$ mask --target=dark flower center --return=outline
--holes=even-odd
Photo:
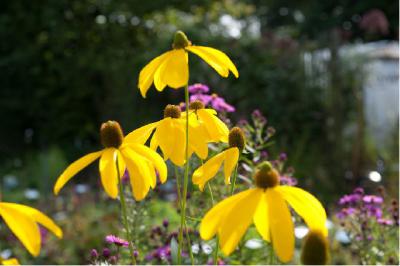
[[[180,118],[181,116],[181,111],[179,107],[180,106],[172,105],[169,104],[165,107],[164,112],[164,118],[170,117],[173,118]]]
[[[254,176],[254,180],[257,187],[265,189],[274,187],[278,185],[280,181],[280,177],[278,171],[272,167],[272,165],[268,162],[263,162],[259,167]]]
[[[241,151],[244,149],[245,145],[245,138],[242,130],[238,127],[233,127],[230,132],[229,135],[229,146],[232,147],[236,147]]]
[[[101,125],[100,132],[100,136],[102,145],[107,148],[112,147],[117,148],[122,144],[124,136],[121,128],[118,122],[114,121],[107,121]]]

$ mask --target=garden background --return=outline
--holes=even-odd
[[[2,200],[27,204],[52,215],[64,230],[65,236],[60,242],[50,237],[41,256],[33,260],[23,249],[13,248],[13,252],[32,263],[88,263],[91,248],[101,248],[105,235],[118,232],[118,204],[106,199],[100,186],[96,164],[85,170],[65,190],[62,198],[54,198],[52,189],[56,179],[66,166],[78,157],[100,148],[99,125],[109,119],[119,121],[126,133],[142,125],[160,119],[166,103],[180,104],[184,91],[169,89],[161,94],[151,89],[145,101],[137,88],[139,70],[151,59],[170,48],[174,31],[184,30],[192,42],[218,48],[228,54],[239,70],[240,78],[223,80],[200,60],[190,60],[191,83],[203,83],[237,109],[227,117],[235,124],[244,119],[249,120],[254,110],[259,109],[276,131],[267,152],[272,159],[284,152],[298,182],[322,201],[330,217],[334,219],[339,198],[360,185],[373,194],[382,184],[388,197],[398,197],[398,1],[279,1],[275,0],[221,1],[116,1],[96,0],[74,1],[17,1],[1,2],[0,21],[0,178]],[[158,225],[168,218],[172,225],[177,221],[175,209],[168,204],[169,184],[159,188],[148,214],[152,219],[147,228]],[[348,263],[353,261],[345,256],[334,261]],[[12,242],[2,229],[0,237]],[[7,245],[0,252],[11,252]]]

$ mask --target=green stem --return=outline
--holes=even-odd
[[[120,175],[118,160],[118,156],[116,159],[116,167],[118,179],[119,191],[120,195],[121,209],[123,218],[123,222],[125,227],[126,232],[126,236],[129,243],[130,253],[133,265],[136,265],[136,260],[134,254],[134,250],[133,243],[131,239],[131,236],[129,228],[128,221],[127,211],[125,198],[123,190],[123,186],[122,181]]]
[[[267,264],[272,265],[274,264],[274,253],[272,244],[268,244],[268,248],[269,250],[268,255],[269,253],[269,257],[268,260],[269,258],[269,263]]]
[[[188,149],[189,143],[189,98],[188,85],[186,84],[185,88],[186,120],[186,138],[185,155],[185,159],[184,180],[182,198],[181,203],[182,201],[181,208],[181,215],[180,230],[179,234],[178,257],[178,264],[181,264],[181,253],[183,245],[183,232],[185,224],[186,215],[186,205],[187,191],[188,185],[189,163],[189,147]]]
[[[185,228],[186,236],[188,243],[189,253],[192,266],[193,264],[194,266],[194,258],[192,250],[191,241],[189,233],[187,228],[187,224],[185,220]]]
[[[178,167],[176,166],[174,166],[175,171],[176,183],[177,195],[178,199],[178,203],[180,207],[181,210],[181,189],[179,175],[178,171]]]

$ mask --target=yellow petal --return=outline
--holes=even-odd
[[[103,152],[104,151],[99,151],[97,152],[91,153],[84,156],[74,162],[68,166],[66,170],[59,176],[54,187],[54,194],[57,195],[62,187],[75,175],[80,171],[99,157],[100,157]]]
[[[16,209],[30,217],[36,222],[41,224],[41,225],[45,227],[53,233],[59,238],[62,238],[63,234],[61,228],[56,225],[53,220],[38,210],[31,207],[19,204],[11,203],[0,203],[6,205],[11,208]]]
[[[235,66],[226,54],[216,49],[210,47],[198,46],[189,46],[185,48],[185,49],[199,56],[219,73],[223,77],[228,77],[229,73],[229,69],[237,79],[239,75]]]
[[[0,215],[3,219],[10,229],[21,242],[30,253],[34,256],[38,256],[40,252],[41,244],[41,239],[39,230],[38,226],[32,218],[20,210],[10,206],[8,203],[0,203]]]
[[[185,86],[188,82],[189,77],[188,60],[187,52],[183,49],[175,49],[170,51],[168,56],[165,61],[157,70],[154,77],[155,83],[157,89],[161,90],[167,85],[172,88],[176,89]]]
[[[180,120],[181,119],[174,119],[167,117],[162,120],[158,126],[156,130],[154,138],[156,138],[159,145],[163,154],[165,160],[170,159],[175,165],[182,166],[185,162],[185,145],[186,147],[185,131],[184,127]]]
[[[142,69],[139,75],[139,82],[138,86],[142,95],[144,99],[148,90],[153,82],[155,72],[168,56],[168,52],[167,52],[155,58]]]
[[[141,127],[133,131],[127,135],[124,139],[124,144],[128,143],[132,143],[145,144],[147,140],[150,136],[153,131],[158,124],[160,122],[154,122]]]
[[[132,190],[134,197],[137,201],[144,199],[148,192],[150,188],[152,180],[151,179],[151,173],[149,172],[149,168],[146,160],[142,159],[140,155],[139,155],[131,149],[127,148],[121,150],[124,157],[129,174],[130,178],[130,182]]]
[[[154,151],[151,149],[143,145],[136,144],[129,147],[135,151],[135,152],[144,157],[148,160],[153,163],[154,167],[157,169],[161,183],[164,183],[167,179],[167,167],[164,161],[159,154]]]
[[[264,192],[260,189],[252,189],[250,193],[246,196],[237,201],[236,203],[221,221],[221,225],[218,230],[220,239],[220,246],[223,253],[227,256],[231,254],[237,246],[241,238],[242,238],[253,219],[254,214],[257,207]]]
[[[189,124],[190,129],[189,130],[190,134],[189,139],[189,144],[190,150],[195,152],[199,158],[203,159],[203,160],[207,158],[208,154],[208,139],[207,134],[204,129],[200,124],[195,125],[191,124]]]
[[[230,148],[225,151],[224,171],[225,180],[225,184],[230,184],[230,177],[234,169],[238,162],[239,156],[239,149],[235,147],[231,148]]]
[[[197,111],[200,120],[204,121],[204,126],[206,130],[210,137],[210,141],[215,142],[216,142],[220,141],[225,143],[228,142],[229,129],[227,127],[219,118],[214,115],[215,111],[212,109],[201,109]]]
[[[253,221],[257,230],[260,234],[264,240],[270,242],[270,230],[269,226],[268,207],[267,200],[264,192],[256,210]]]
[[[201,166],[195,170],[193,174],[192,179],[193,184],[198,185],[200,190],[203,191],[205,185],[207,181],[214,177],[217,173],[223,162],[225,158],[225,151],[218,154],[210,159]]]
[[[325,210],[320,202],[314,196],[307,192],[299,188],[290,186],[280,186],[275,188],[281,195],[298,214],[303,218],[307,225],[310,229],[314,229],[321,230],[326,237],[328,235],[328,231],[326,227],[326,219],[327,219]]]
[[[101,181],[104,189],[109,196],[114,199],[118,196],[118,180],[116,164],[117,155],[118,157],[119,168],[120,174],[121,179],[125,169],[125,164],[124,159],[120,155],[117,149],[113,148],[108,148],[104,150],[104,151],[101,157],[99,165],[99,169],[101,177]]]
[[[286,203],[279,193],[274,188],[270,188],[266,190],[266,195],[268,207],[269,219],[269,223],[271,232],[272,242],[274,250],[278,257],[282,262],[288,262],[292,259],[294,251],[294,228],[290,212],[288,207]]]
[[[4,260],[0,260],[1,264],[4,265],[20,265],[19,261],[15,258],[11,258],[11,259]]]
[[[218,229],[220,225],[221,220],[232,208],[236,203],[244,197],[246,197],[252,193],[253,189],[248,190],[244,191],[227,198],[223,200],[217,204],[211,209],[206,213],[201,222],[200,227],[200,235],[203,240],[210,240],[216,233]]]

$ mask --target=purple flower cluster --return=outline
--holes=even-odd
[[[225,99],[221,97],[216,94],[209,94],[210,89],[207,85],[196,83],[197,84],[190,85],[188,88],[190,95],[191,93],[190,100],[192,102],[197,100],[202,102],[206,107],[209,106],[219,112],[227,112],[227,113],[236,111],[235,110],[235,108],[231,105],[227,103],[226,103]],[[180,106],[184,107],[184,104]]]
[[[105,239],[106,243],[111,244],[115,244],[113,245],[127,247],[129,246],[129,242],[123,239],[113,235],[109,235],[105,237]]]
[[[382,209],[383,199],[381,196],[371,195],[365,195],[363,188],[356,188],[352,194],[344,195],[339,201],[339,205],[343,207],[337,214],[338,219],[343,219],[349,216],[354,215],[364,215],[367,217],[373,217],[377,219],[381,219],[383,214]]]

